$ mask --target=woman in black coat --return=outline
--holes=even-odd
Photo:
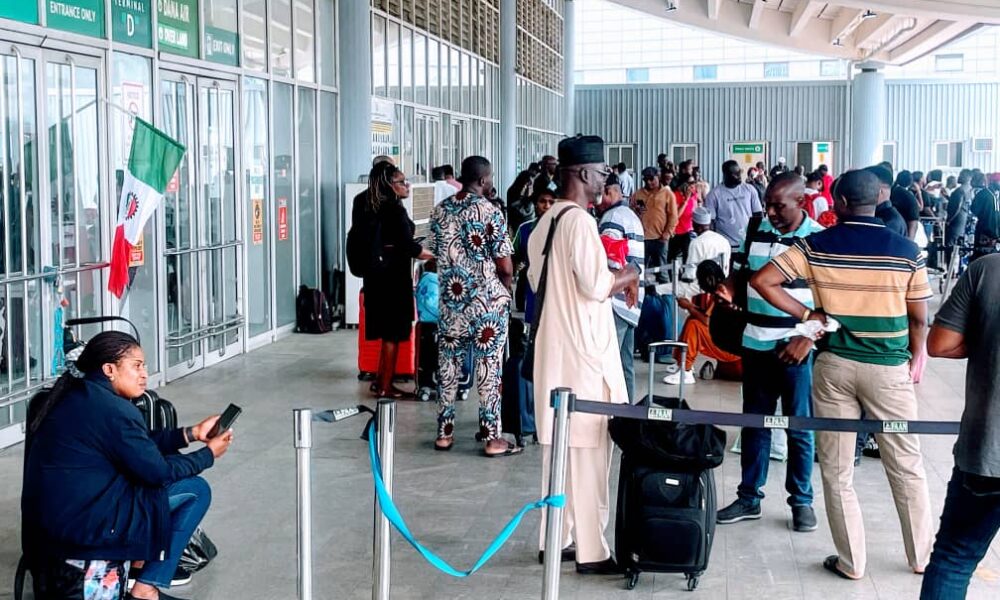
[[[382,162],[374,166],[369,177],[368,203],[365,209],[369,219],[373,214],[378,223],[377,234],[371,243],[379,245],[374,254],[380,257],[377,268],[369,269],[363,280],[366,339],[382,341],[379,365],[373,390],[378,397],[399,399],[413,395],[394,387],[392,383],[400,343],[410,339],[414,314],[414,301],[412,260],[416,258],[427,260],[433,256],[414,239],[415,226],[401,201],[410,195],[410,185],[404,173],[391,163]]]
[[[52,389],[35,395],[29,407],[22,501],[22,545],[38,599],[81,598],[84,580],[99,580],[101,585],[124,584],[129,562],[141,571],[128,598],[176,600],[157,589],[170,586],[180,555],[208,508],[211,494],[207,483],[197,475],[225,453],[232,441],[231,430],[209,438],[218,420],[216,415],[192,427],[148,433],[140,411],[129,401],[145,392],[147,376],[143,352],[136,339],[124,332],[102,332],[89,341],[71,371],[61,376]],[[207,446],[189,454],[177,453],[195,440]]]

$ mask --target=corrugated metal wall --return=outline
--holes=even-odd
[[[964,83],[888,82],[887,89],[886,141],[896,143],[898,168],[925,171],[935,166],[934,142],[949,141],[964,141],[963,166],[967,168],[979,168],[987,172],[1000,171],[1000,83]],[[972,153],[972,141],[973,137],[987,137],[994,139],[994,151],[990,153]]]
[[[698,143],[703,174],[711,181],[719,181],[721,163],[728,158],[726,148],[731,142],[764,140],[770,143],[770,162],[783,155],[794,165],[796,142],[835,141],[834,170],[839,172],[846,163],[849,126],[849,82],[805,82],[801,83],[652,86],[577,86],[576,128],[581,133],[602,135],[607,143],[635,144],[638,167],[654,164],[657,153],[668,152],[671,144]],[[897,143],[896,167],[925,171],[934,167],[934,141],[965,141],[964,166],[1000,172],[1000,83],[935,83],[898,81],[887,83],[886,141]],[[996,150],[991,153],[972,153],[972,137],[993,137]]]
[[[657,86],[578,86],[576,101],[576,129],[581,133],[601,135],[607,143],[636,144],[637,167],[655,164],[656,154],[669,152],[670,144],[698,143],[698,157],[704,176],[710,181],[721,180],[721,164],[728,159],[727,145],[734,142],[749,141],[767,141],[770,145],[770,161],[784,155],[790,164],[795,164],[795,142],[834,141],[834,166],[843,164],[848,98],[847,82],[813,82],[798,84],[740,84]]]

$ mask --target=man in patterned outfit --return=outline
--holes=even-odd
[[[484,453],[491,457],[517,454],[523,450],[502,438],[501,409],[502,362],[508,331],[513,248],[508,236],[504,213],[485,197],[485,192],[493,187],[491,163],[483,157],[471,156],[462,161],[460,181],[464,189],[440,203],[431,215],[432,249],[437,259],[440,291],[439,354],[438,378],[440,386],[436,450],[449,450],[454,442],[455,402],[465,357],[472,351],[480,402],[479,412],[480,436],[485,442]]]

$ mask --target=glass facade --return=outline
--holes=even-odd
[[[0,18],[0,115],[0,167],[5,183],[0,188],[0,447],[21,440],[26,398],[63,370],[62,323],[77,317],[121,315],[136,324],[153,382],[173,379],[271,341],[293,328],[297,286],[328,287],[322,253],[321,205],[335,206],[338,195],[336,0],[178,0],[167,11],[157,2],[159,29],[153,31],[151,14],[133,13],[135,28],[92,29],[50,22],[48,27]],[[129,258],[131,284],[120,302],[107,291],[107,270],[121,186],[126,174],[136,117],[144,119],[185,145],[187,152]],[[51,50],[26,43],[4,31],[34,34],[75,50]],[[73,328],[74,334],[85,341],[101,330],[100,324]],[[335,231],[342,216],[336,209],[326,222]],[[324,253],[335,258],[339,251],[333,248]]]

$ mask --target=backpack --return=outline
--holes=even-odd
[[[381,225],[376,215],[372,214],[367,208],[363,213],[363,217],[353,222],[346,239],[346,256],[350,272],[356,277],[363,278],[377,274],[384,264],[385,258],[382,251],[382,238]]]
[[[319,334],[326,333],[332,330],[332,317],[329,305],[323,292],[317,289],[311,289],[305,285],[301,285],[296,300],[296,331],[302,333],[310,333]]]

